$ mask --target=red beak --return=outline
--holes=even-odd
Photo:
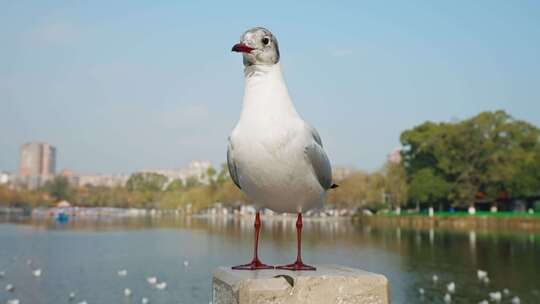
[[[250,53],[255,48],[252,48],[242,43],[237,43],[239,44],[236,44],[232,47],[231,51],[236,52],[246,53]]]

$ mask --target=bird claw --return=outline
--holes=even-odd
[[[316,269],[317,268],[309,265],[307,265],[300,261],[296,261],[296,262],[291,264],[280,266],[274,267],[277,269],[281,270],[300,271],[315,271]]]
[[[235,266],[232,267],[233,270],[257,270],[270,269],[274,269],[274,266],[272,266],[264,264],[258,260],[253,260],[253,261],[247,264],[246,264]]]

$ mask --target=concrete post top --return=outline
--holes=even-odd
[[[316,265],[317,271],[259,270],[255,271],[233,270],[229,267],[219,267],[214,272],[213,291],[214,303],[219,304],[236,303],[240,304],[263,303],[298,304],[303,303],[335,303],[350,304],[379,303],[384,304],[389,303],[388,296],[388,280],[382,275],[348,267],[336,265]]]
[[[214,273],[214,277],[232,285],[247,280],[253,280],[280,279],[275,277],[281,275],[286,275],[296,279],[301,277],[306,278],[312,278],[317,277],[323,279],[335,278],[340,277],[368,278],[371,280],[375,280],[381,283],[387,283],[387,279],[382,275],[373,273],[358,269],[337,265],[316,265],[317,271],[292,271],[273,269],[275,270],[257,270],[253,271],[239,270],[233,270],[229,267],[222,266],[215,269]]]

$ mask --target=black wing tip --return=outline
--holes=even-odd
[[[340,186],[336,184],[332,184],[330,188],[330,189],[334,189],[339,187]]]

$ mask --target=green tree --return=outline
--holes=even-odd
[[[174,179],[167,187],[167,191],[179,191],[183,190],[185,186],[183,181],[180,179]]]
[[[211,180],[213,180],[215,176],[217,173],[217,172],[214,168],[210,166],[207,170],[206,173],[207,177]]]
[[[407,202],[407,193],[408,189],[406,172],[404,167],[402,163],[397,163],[387,162],[383,170],[383,172],[385,179],[385,191],[389,196],[390,203],[395,207],[403,205]]]
[[[428,168],[424,168],[419,171],[412,177],[408,191],[409,198],[415,202],[422,203],[431,203],[443,201],[447,199],[451,188],[449,184],[441,177],[436,175],[432,169]]]
[[[167,181],[167,177],[161,174],[144,172],[142,173],[136,173],[131,175],[126,184],[126,188],[130,191],[157,192],[163,190],[164,187]]]
[[[221,164],[221,167],[218,173],[216,178],[216,182],[221,185],[229,180],[230,180],[229,172],[228,171],[228,167],[226,163],[222,163],[224,164]]]
[[[189,189],[190,188],[197,187],[201,185],[201,183],[197,177],[193,176],[189,176],[186,180],[185,187]]]
[[[454,205],[465,206],[471,205],[475,200],[476,195],[481,192],[488,198],[493,200],[505,193],[515,197],[529,195],[538,190],[537,185],[538,178],[533,171],[529,169],[535,158],[540,152],[540,130],[531,124],[522,121],[516,120],[502,110],[494,112],[483,112],[472,118],[457,122],[436,124],[431,122],[427,122],[410,130],[403,132],[400,139],[405,148],[402,153],[408,179],[411,184],[417,173],[426,168],[430,169],[432,175],[445,182],[449,188],[447,197]],[[425,197],[418,192],[414,192],[416,196]]]
[[[72,200],[74,193],[71,187],[67,178],[62,176],[57,176],[52,180],[46,182],[43,188],[45,192],[49,194],[53,198],[58,201],[65,200]]]

